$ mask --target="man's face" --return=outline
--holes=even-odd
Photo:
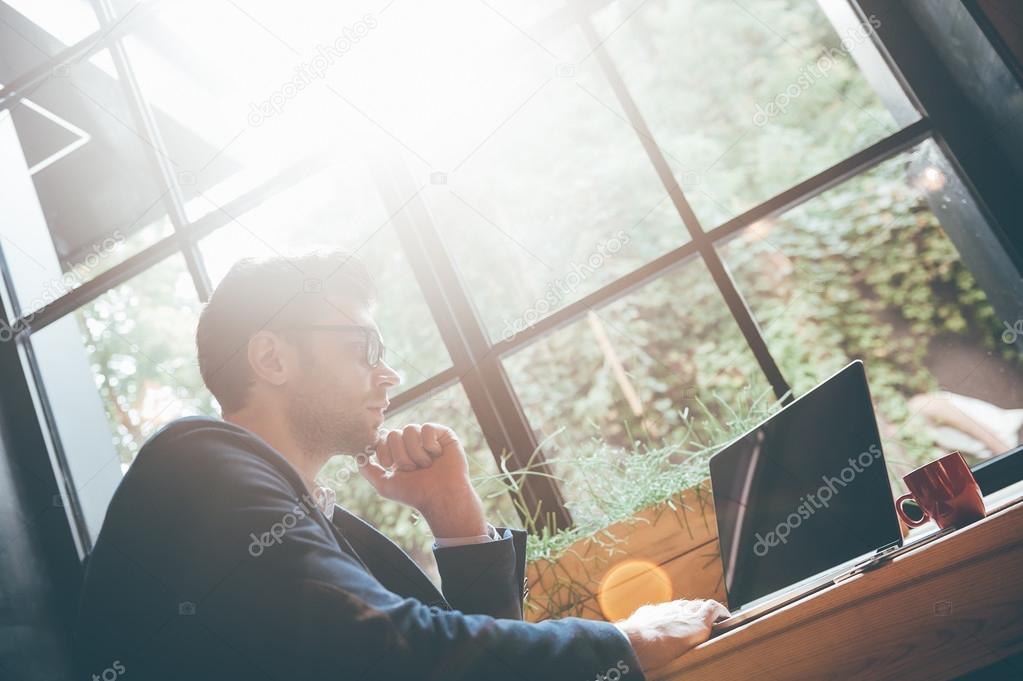
[[[298,361],[294,379],[286,384],[288,418],[295,433],[308,451],[324,454],[343,453],[356,454],[373,445],[384,419],[383,411],[388,404],[387,390],[401,381],[397,373],[381,359],[376,367],[370,367],[367,361],[367,337],[358,330],[300,330],[295,346]],[[314,324],[331,327],[360,326],[379,331],[368,309],[360,306],[339,305]]]

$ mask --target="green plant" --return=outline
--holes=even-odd
[[[535,455],[522,470],[509,471],[506,457],[502,457],[500,473],[475,479],[478,489],[488,489],[492,498],[509,497],[526,519],[527,537],[526,562],[536,568],[533,577],[542,582],[543,597],[527,599],[526,606],[530,618],[543,619],[562,616],[567,610],[579,615],[602,615],[578,609],[592,608],[600,576],[611,558],[624,552],[621,528],[641,522],[657,522],[667,512],[692,536],[692,522],[701,517],[706,524],[708,461],[715,452],[782,406],[769,390],[754,394],[748,390],[731,404],[715,393],[713,408],[698,399],[695,418],[687,409],[677,416],[686,428],[670,440],[633,439],[631,448],[619,446],[593,437],[586,448],[557,462],[558,475],[541,470]],[[569,485],[585,490],[566,503],[573,516],[572,526],[552,531],[552,523],[543,523],[543,509],[530,509],[523,494],[523,482],[530,476],[553,476],[564,490]],[[577,570],[558,563],[570,552],[577,560],[572,563]],[[596,547],[597,551],[589,551],[584,546]],[[538,452],[548,443],[539,443]]]
[[[571,545],[582,538],[594,537],[612,547],[617,538],[604,532],[609,526],[632,517],[640,510],[662,504],[672,507],[672,499],[681,491],[699,484],[708,478],[708,462],[711,456],[723,446],[761,421],[780,407],[781,400],[772,400],[770,391],[740,401],[733,407],[716,396],[717,410],[699,401],[699,419],[688,413],[679,414],[687,429],[674,441],[654,444],[636,439],[632,448],[624,448],[596,440],[575,456],[558,460],[559,475],[540,471],[534,458],[523,469],[512,471],[507,468],[507,457],[502,458],[502,472],[475,480],[478,486],[493,486],[490,495],[508,494],[526,518],[525,527],[529,533],[527,544],[527,562],[540,559],[555,560]],[[523,494],[523,482],[529,476],[552,476],[562,484],[584,485],[586,493],[566,504],[573,517],[573,526],[551,531],[552,524],[543,522],[544,508],[529,509]]]

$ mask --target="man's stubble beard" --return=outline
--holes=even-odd
[[[287,401],[286,416],[293,434],[307,453],[324,459],[324,464],[330,456],[338,454],[356,454],[364,452],[375,444],[377,433],[367,425],[363,405],[351,405],[347,410],[338,396],[335,385],[331,383],[329,370],[320,370],[314,366],[307,366],[303,381],[292,389]]]

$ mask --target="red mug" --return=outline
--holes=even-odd
[[[933,519],[941,530],[951,526],[961,527],[984,518],[986,513],[980,489],[965,460],[959,452],[955,451],[908,473],[902,478],[910,492],[899,497],[894,504],[899,516],[909,527],[917,527]],[[925,515],[921,520],[912,520],[903,509],[903,502],[912,498]]]

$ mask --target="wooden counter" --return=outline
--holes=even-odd
[[[1018,496],[989,508],[988,518],[901,555],[888,564],[835,585],[705,642],[673,663],[649,674],[651,679],[727,681],[731,679],[786,680],[807,679],[934,680],[954,678],[1023,650],[1023,506]]]

